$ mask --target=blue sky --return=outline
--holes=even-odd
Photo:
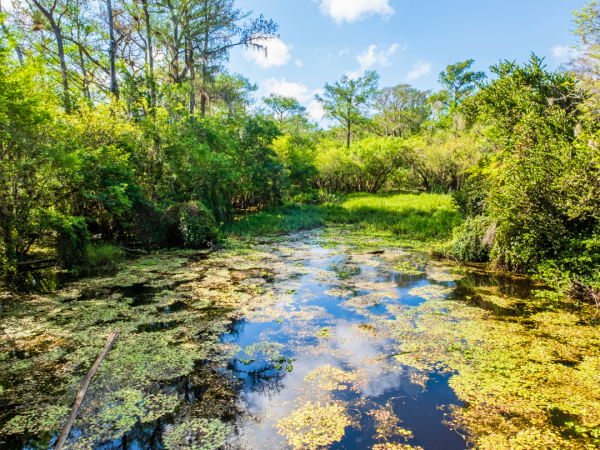
[[[315,119],[319,118],[319,110],[313,101],[315,92],[344,75],[375,69],[381,75],[380,86],[408,83],[420,89],[438,89],[437,81],[439,73],[449,64],[468,59],[475,59],[474,69],[488,72],[488,67],[502,59],[526,62],[531,52],[546,58],[547,68],[554,69],[568,57],[568,46],[573,44],[571,12],[586,4],[585,0],[506,0],[499,2],[480,0],[443,1],[405,0],[237,0],[238,7],[272,19],[280,25],[280,41],[268,42],[268,57],[239,49],[232,52],[229,70],[243,75],[259,85],[258,97],[274,92],[298,98],[310,111]]]

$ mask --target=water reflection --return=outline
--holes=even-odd
[[[432,277],[422,255],[389,256],[388,250],[344,254],[316,245],[314,237],[307,234],[288,244],[280,256],[282,262],[268,269],[215,269],[231,273],[231,286],[238,288],[266,281],[274,302],[264,316],[236,315],[236,309],[214,304],[200,309],[207,327],[225,321],[225,331],[214,336],[203,332],[193,337],[199,340],[213,339],[224,345],[237,345],[241,350],[224,364],[217,364],[218,354],[196,362],[190,374],[156,382],[155,391],[179,399],[178,407],[154,420],[139,422],[121,437],[96,443],[94,448],[103,450],[164,449],[164,435],[186,417],[214,417],[230,425],[232,434],[228,443],[231,448],[286,448],[285,438],[279,433],[278,422],[309,402],[336,402],[346,408],[351,422],[340,441],[332,443],[331,449],[366,449],[384,441],[373,418],[382,409],[399,420],[399,426],[412,432],[409,439],[392,434],[391,441],[423,447],[427,450],[459,450],[467,447],[464,437],[444,422],[450,405],[463,406],[448,384],[449,375],[419,370],[387,357],[397,353],[402,345],[383,324],[392,318],[392,311],[419,306],[427,300],[417,289],[435,286],[439,292],[453,290],[449,297],[501,316],[517,316],[528,313],[523,302],[505,308],[476,294],[479,286],[496,286],[498,294],[528,299],[532,283],[503,276],[473,274],[456,281],[448,274]],[[74,302],[110,298],[118,293],[142,314],[148,314],[155,305],[153,320],[133,328],[138,334],[177,332],[185,320],[184,314],[192,309],[188,300],[177,300],[155,306],[157,296],[164,288],[175,289],[188,281],[166,280],[160,288],[145,281],[103,290],[84,290]],[[10,435],[0,437],[1,447],[12,450],[53,448],[57,433],[34,435]],[[19,283],[34,293],[56,289],[69,279],[60,275],[27,274]],[[325,368],[345,382],[325,390],[307,379]],[[264,341],[283,348],[276,356],[261,352],[247,356],[247,348]],[[399,259],[410,258],[413,274],[393,270]],[[9,357],[20,361],[31,357],[32,352],[16,350]],[[577,419],[557,411],[552,420],[565,422]],[[187,265],[207,261],[203,256]],[[19,406],[0,405],[6,411]],[[5,423],[12,418],[9,414],[1,417]],[[83,431],[74,429],[72,438]],[[256,289],[256,295],[267,295]],[[183,345],[178,341],[168,345]],[[217,284],[210,289],[223,288]]]

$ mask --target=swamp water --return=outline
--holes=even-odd
[[[135,260],[114,274],[72,282],[49,294],[4,295],[0,327],[0,449],[52,449],[67,418],[83,378],[98,355],[110,330],[121,333],[91,384],[67,444],[71,449],[275,449],[290,448],[458,450],[473,447],[484,449],[600,449],[600,341],[595,310],[588,305],[562,299],[525,279],[491,274],[429,259],[410,249],[398,247],[392,238],[360,235],[347,228],[336,228],[253,242],[231,242],[226,249],[214,253],[180,252],[152,255]]]

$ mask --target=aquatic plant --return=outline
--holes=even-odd
[[[419,275],[423,273],[418,269],[417,269],[416,265],[412,265],[407,261],[405,261],[405,262],[394,267],[394,269],[398,272],[402,274],[411,275]]]
[[[182,450],[186,449],[199,450],[216,450],[224,445],[230,432],[229,428],[223,423],[217,419],[192,419],[183,422],[175,426],[169,426],[166,430],[163,437],[166,450]]]
[[[298,409],[293,411],[289,417],[277,421],[277,426],[279,434],[286,435],[287,443],[295,449],[303,449],[316,450],[340,441],[344,435],[346,426],[351,425],[351,420],[345,409],[340,403],[331,401],[325,404],[308,402]]]
[[[365,385],[367,381],[367,377],[364,370],[347,371],[328,365],[319,366],[304,377],[304,381],[311,382],[316,382],[319,388],[330,391],[337,390],[346,390],[349,384],[352,390],[356,392],[360,392],[360,387]]]

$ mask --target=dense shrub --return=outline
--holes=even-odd
[[[508,269],[529,271],[537,274],[539,278],[568,293],[590,294],[598,290],[600,259],[597,233],[600,222],[600,155],[597,142],[598,123],[582,116],[580,108],[585,98],[572,74],[546,72],[540,59],[534,57],[524,67],[507,61],[491,69],[498,77],[484,86],[468,105],[471,119],[484,120],[493,127],[494,155],[477,169],[463,192],[454,196],[455,202],[464,215],[473,216],[455,232],[453,253],[466,259],[480,259],[484,249],[478,250],[476,244],[483,232],[484,224],[497,223],[494,244],[489,254],[494,262]]]
[[[477,216],[475,217],[469,217],[459,226],[453,230],[453,236],[449,243],[444,246],[444,253],[449,254],[459,259],[464,260],[480,262],[487,262],[489,259],[490,251],[495,241],[496,225],[491,218],[484,216]]]
[[[55,221],[56,232],[57,236],[56,241],[56,250],[59,261],[65,268],[72,269],[76,269],[85,266],[86,262],[86,249],[88,245],[90,236],[84,217],[69,217],[67,216]]]
[[[191,201],[176,206],[178,221],[178,228],[184,247],[189,248],[202,248],[207,246],[218,237],[218,229],[213,215],[200,201]]]
[[[390,137],[365,139],[353,144],[349,150],[342,146],[328,142],[323,144],[316,159],[316,163],[319,173],[314,183],[320,188],[335,191],[358,192],[366,192],[375,193],[381,190],[399,169],[406,164],[400,150],[403,144],[401,140]]]

